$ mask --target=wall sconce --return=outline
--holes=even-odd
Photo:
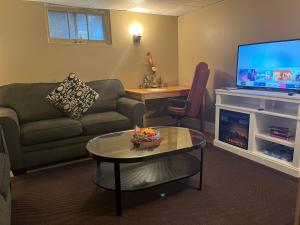
[[[136,22],[132,23],[129,27],[129,32],[133,37],[133,43],[136,44],[140,44],[141,38],[143,35],[143,26],[139,23]]]

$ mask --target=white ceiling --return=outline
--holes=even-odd
[[[74,6],[81,7],[95,8],[104,9],[109,9],[124,10],[140,12],[153,14],[166,15],[178,16],[183,15],[196,9],[206,7],[213,4],[224,1],[225,0],[30,0],[33,1],[38,1],[52,3],[57,4]]]

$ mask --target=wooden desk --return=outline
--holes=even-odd
[[[171,86],[169,87],[159,88],[131,89],[125,89],[127,97],[135,99],[141,101],[145,104],[146,100],[161,99],[166,98],[183,96],[187,96],[190,90],[190,87],[184,86]],[[144,127],[149,126],[155,126],[157,122],[155,122],[151,124],[150,120],[146,119],[146,117],[144,114],[143,123]],[[158,124],[163,124],[160,122],[158,122]]]
[[[140,88],[128,89],[130,88],[125,89],[127,97],[135,99],[144,102],[142,103],[146,103],[146,100],[165,98],[169,98],[182,96],[186,96],[189,94],[190,88],[191,87],[185,86],[169,86],[171,87],[157,88],[150,88],[138,89]],[[190,120],[192,121],[187,124],[192,127],[196,129],[198,129],[198,125],[194,125],[199,123],[199,125],[203,130],[204,126],[203,120],[204,116],[205,96],[203,96],[201,111],[201,120],[199,122],[195,122],[195,120]],[[147,126],[153,126],[158,125],[156,124],[148,124],[149,121],[146,120],[146,116],[144,114],[144,127]],[[157,123],[163,125],[164,125],[161,120]]]
[[[127,96],[131,98],[139,100],[145,103],[146,100],[156,99],[165,98],[176,97],[183,96],[187,96],[190,90],[190,87],[184,86],[169,86],[171,87],[158,88],[154,88],[136,89],[125,89],[126,93]]]

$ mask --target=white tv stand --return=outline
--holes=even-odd
[[[216,109],[215,136],[214,145],[221,148],[249,159],[296,177],[300,177],[300,95],[296,94],[290,97],[287,93],[266,91],[248,90],[240,89],[232,90],[216,89]],[[219,129],[220,111],[221,109],[248,114],[250,115],[249,125],[248,150],[243,149],[219,140]],[[271,147],[276,144],[284,145],[293,149],[293,161],[291,162],[283,160],[264,154],[262,151],[266,146]],[[287,141],[279,138],[271,137],[268,132],[269,127],[273,125],[285,127],[288,127],[295,130],[295,137]]]

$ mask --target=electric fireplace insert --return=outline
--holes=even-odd
[[[219,140],[232,145],[248,150],[248,146],[249,126],[249,120],[250,116],[249,114],[237,112],[221,109],[220,111],[219,132]]]

